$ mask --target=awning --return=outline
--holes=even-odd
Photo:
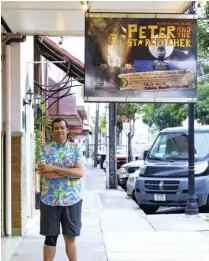
[[[24,35],[37,35],[60,36],[84,36],[85,25],[84,12],[81,2],[88,2],[86,1],[1,1],[1,14],[10,29],[14,33],[18,33]],[[180,14],[185,12],[194,1],[147,1],[139,0],[137,1],[89,1],[90,7],[90,12],[117,12],[126,13],[151,13],[158,14],[163,13]]]
[[[47,37],[37,36],[34,37],[35,41],[35,44],[38,46],[42,56],[46,58],[47,60],[52,61],[67,61],[64,63],[55,63],[55,65],[68,74],[69,77],[72,77],[82,84],[84,83],[84,64],[79,60],[73,56],[71,54],[51,40]],[[68,70],[70,64],[70,69],[68,73]]]

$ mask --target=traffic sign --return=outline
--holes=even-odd
[[[126,118],[127,119],[123,119],[123,130],[127,135],[130,131],[130,120]]]

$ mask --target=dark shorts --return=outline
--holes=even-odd
[[[60,233],[60,222],[62,226],[62,231],[63,235],[76,237],[80,235],[81,226],[82,226],[81,220],[82,204],[82,200],[77,203],[71,206],[51,206],[47,205],[42,202],[40,202],[40,234],[46,236],[52,236],[59,235]]]

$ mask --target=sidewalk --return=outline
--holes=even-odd
[[[154,215],[146,216],[133,201],[127,198],[125,192],[121,190],[105,190],[105,176],[103,171],[98,168],[93,170],[88,166],[83,183],[84,190],[83,195],[84,200],[83,209],[83,224],[82,233],[78,240],[79,261],[180,261],[208,261],[209,251],[209,223],[207,215],[202,214],[197,217],[187,217],[183,214],[171,215]],[[39,235],[39,211],[37,211],[35,219],[30,222],[27,234],[22,241],[10,261],[17,261],[28,260],[33,261],[42,260],[42,249],[44,238]],[[67,260],[65,253],[64,244],[61,234],[58,240],[57,251],[55,261]]]

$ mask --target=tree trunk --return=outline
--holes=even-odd
[[[132,126],[131,124],[130,133],[128,135],[128,162],[133,161],[133,155],[132,148],[131,143],[132,145],[132,139],[134,136],[134,128],[135,122],[134,120]]]
[[[122,131],[123,130],[119,130],[118,132],[117,130],[117,138],[116,145],[119,146],[120,144],[120,135]]]
[[[133,160],[132,148],[131,143],[132,138],[129,132],[128,137],[128,162],[129,162]]]

